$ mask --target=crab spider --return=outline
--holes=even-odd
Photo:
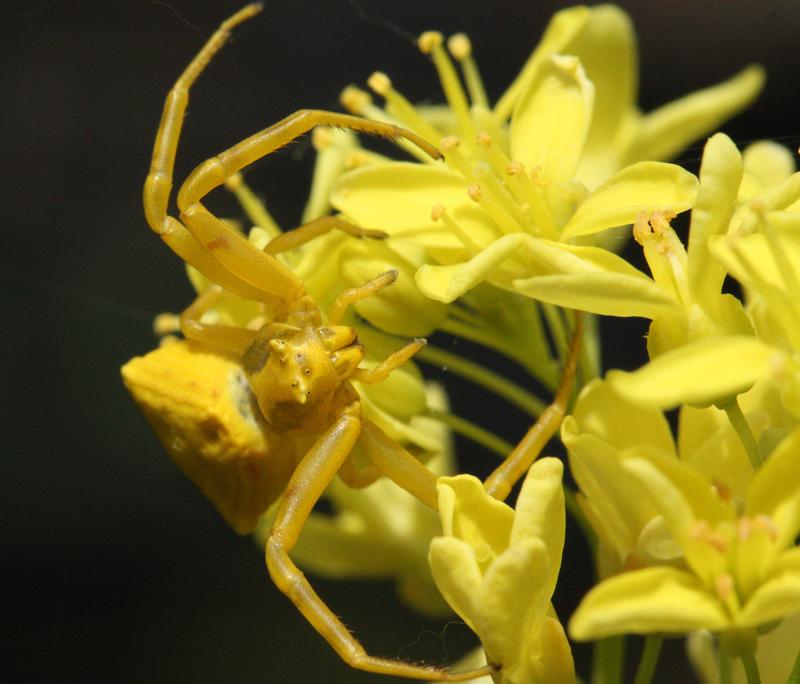
[[[175,157],[190,88],[235,26],[258,13],[262,7],[250,4],[223,22],[182,74],[168,94],[155,141],[151,165],[144,187],[144,211],[148,224],[178,256],[216,284],[201,295],[180,316],[180,330],[193,345],[239,359],[269,434],[270,459],[290,461],[300,444],[306,455],[285,465],[279,484],[249,483],[249,488],[267,487],[268,493],[255,498],[263,505],[236,518],[237,532],[252,531],[259,517],[282,489],[276,517],[266,547],[266,564],[273,581],[344,660],[357,669],[424,680],[463,681],[495,671],[497,664],[461,673],[369,655],[318,595],[288,556],[315,504],[337,472],[348,485],[362,487],[385,475],[430,507],[437,508],[436,478],[425,466],[362,414],[359,397],[351,382],[378,384],[425,345],[422,339],[413,340],[370,370],[358,367],[365,354],[353,329],[340,324],[349,306],[393,283],[398,273],[390,271],[340,294],[325,319],[297,275],[272,256],[336,228],[358,237],[383,237],[380,231],[363,230],[335,217],[323,217],[275,239],[262,251],[202,205],[203,198],[251,163],[320,125],[335,126],[385,138],[409,140],[434,158],[440,157],[439,151],[416,134],[392,125],[321,110],[300,110],[199,165],[180,187],[177,196],[179,219],[167,214]],[[502,500],[559,426],[570,392],[578,351],[579,332],[574,336],[560,388],[554,401],[504,463],[487,480],[487,490]],[[204,323],[201,316],[215,304],[224,290],[261,303],[274,315],[260,330]],[[357,441],[372,463],[366,467],[354,465],[349,456]],[[223,486],[217,488],[217,499],[237,496]],[[247,478],[247,468],[235,477]],[[232,487],[239,494],[248,487]]]

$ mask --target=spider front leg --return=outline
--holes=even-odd
[[[291,560],[288,555],[295,544],[305,522],[318,499],[349,455],[361,431],[361,419],[356,405],[351,405],[317,441],[298,465],[281,500],[266,548],[266,562],[270,575],[278,588],[287,595],[307,620],[334,649],[346,663],[355,668],[371,672],[432,681],[462,681],[493,672],[490,666],[466,672],[452,673],[433,667],[420,666],[368,655],[362,646],[315,592],[303,574]]]
[[[583,312],[575,312],[575,326],[565,361],[560,383],[553,401],[542,413],[519,443],[504,461],[489,475],[484,484],[488,494],[501,501],[505,500],[518,480],[523,476],[548,442],[559,428],[565,414],[577,368],[583,331]]]

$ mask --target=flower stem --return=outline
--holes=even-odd
[[[648,635],[645,639],[643,649],[638,667],[635,675],[634,684],[650,684],[660,655],[663,639],[662,635]]]
[[[761,679],[757,662],[753,654],[741,655],[742,663],[746,674],[747,684],[761,684]]]
[[[732,684],[731,657],[724,640],[720,638],[718,642],[718,653],[719,675],[719,684]]]
[[[622,680],[625,644],[624,636],[616,636],[603,639],[595,643],[592,669],[591,684],[619,684]]]
[[[533,417],[537,417],[545,408],[544,402],[531,393],[496,373],[455,354],[446,351],[431,345],[428,345],[416,354],[416,359],[436,366],[445,367],[504,398]]]
[[[759,447],[738,402],[738,398],[735,396],[727,402],[719,405],[726,413],[730,422],[744,447],[752,466],[754,470],[758,470],[762,463],[762,459]]]
[[[504,459],[513,449],[512,445],[489,431],[459,416],[447,412],[434,409],[427,409],[424,414],[442,423],[458,434],[482,446]]]
[[[800,650],[799,650],[793,667],[786,684],[800,684]]]

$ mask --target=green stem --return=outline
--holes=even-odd
[[[416,354],[416,359],[437,366],[444,367],[470,380],[504,398],[533,417],[537,417],[545,408],[544,402],[526,390],[496,373],[489,370],[464,358],[431,345],[428,345]]]
[[[753,654],[742,655],[741,658],[747,680],[747,684],[761,684],[761,680],[757,662]]]
[[[634,684],[650,684],[660,655],[663,639],[662,635],[648,635],[645,639],[643,649],[638,667],[635,675]]]
[[[786,683],[787,684],[800,684],[800,650],[799,650],[792,670]]]
[[[463,436],[493,452],[503,459],[513,450],[513,445],[498,437],[491,432],[459,416],[443,411],[428,409],[424,414],[446,425],[454,432]]]
[[[607,637],[595,643],[592,670],[591,684],[619,684],[622,680],[625,643],[624,636]]]
[[[718,642],[719,684],[732,684],[731,658],[727,647],[724,642],[724,639],[720,638]]]
[[[541,364],[532,363],[521,357],[510,347],[504,344],[497,336],[452,317],[442,322],[439,327],[443,331],[492,349],[522,364],[528,372],[540,382],[551,389],[555,387],[550,387],[549,378],[543,377],[539,372]]]
[[[738,398],[735,396],[724,404],[719,405],[726,413],[730,422],[744,447],[752,466],[754,470],[758,470],[762,462],[760,450],[755,438],[738,402]]]

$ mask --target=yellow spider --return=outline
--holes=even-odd
[[[245,167],[319,125],[337,126],[391,139],[406,138],[437,159],[440,152],[413,133],[391,125],[326,111],[301,110],[197,166],[176,195],[180,219],[167,215],[176,151],[191,85],[227,39],[232,28],[261,11],[257,3],[244,8],[222,23],[177,81],[167,96],[144,189],[144,209],[148,224],[174,252],[217,284],[199,296],[180,316],[180,328],[187,341],[162,348],[171,360],[162,363],[160,381],[142,390],[158,396],[165,381],[175,383],[168,398],[139,400],[168,450],[241,534],[252,530],[264,510],[283,492],[266,549],[266,564],[273,581],[347,663],[362,670],[425,680],[460,681],[493,672],[499,664],[461,673],[370,656],[321,599],[289,557],[306,519],[336,473],[350,486],[363,487],[384,474],[433,509],[437,507],[436,478],[424,465],[362,414],[359,397],[351,382],[379,383],[424,346],[424,340],[416,339],[370,370],[358,367],[365,354],[352,328],[339,324],[349,305],[393,283],[397,272],[388,272],[339,295],[325,320],[314,301],[307,295],[302,281],[272,256],[336,228],[359,237],[382,237],[380,232],[363,230],[334,217],[324,217],[274,239],[261,251],[202,205],[203,197]],[[488,491],[503,499],[559,425],[565,409],[578,352],[578,333],[574,337],[557,397],[510,456],[486,481]],[[187,443],[178,418],[168,412],[169,402],[191,406],[204,390],[214,402],[224,395],[230,399],[225,420],[249,433],[238,454],[217,453],[199,442]],[[224,290],[263,304],[273,319],[258,330],[202,322],[202,314],[214,306]],[[137,358],[122,371],[129,386],[147,384]],[[224,389],[233,363],[245,375],[250,388]],[[200,423],[198,433],[212,445],[219,423]],[[349,457],[357,442],[371,463],[364,468]],[[254,397],[261,414],[255,420],[249,412],[249,397]]]

